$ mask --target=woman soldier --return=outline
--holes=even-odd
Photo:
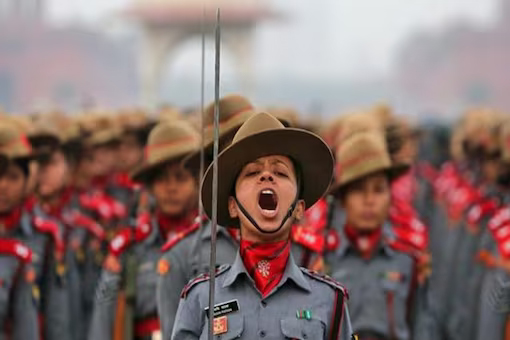
[[[330,278],[319,275],[297,266],[290,251],[290,234],[292,224],[303,217],[305,206],[311,206],[326,192],[331,180],[333,161],[329,148],[319,137],[303,130],[284,127],[277,119],[266,113],[257,113],[244,123],[234,137],[232,144],[221,153],[217,160],[219,174],[218,209],[218,224],[239,227],[241,236],[240,249],[233,264],[222,266],[217,270],[215,283],[216,299],[214,315],[214,333],[216,339],[253,338],[265,337],[272,339],[336,339],[350,332],[345,329],[340,331],[342,320],[349,322],[344,305],[346,293],[343,287]],[[209,277],[204,274],[191,281],[183,290],[171,339],[204,339],[208,331],[208,315]],[[205,174],[202,190],[202,201],[207,215],[212,216],[212,166]]]
[[[156,284],[159,273],[170,269],[157,266],[161,253],[161,247],[170,240],[177,242],[198,227],[196,223],[197,209],[198,179],[182,166],[182,159],[198,148],[199,138],[195,130],[183,120],[171,123],[160,123],[151,131],[145,151],[146,157],[143,164],[133,175],[134,180],[145,184],[155,201],[155,211],[151,212],[145,211],[140,213],[134,227],[128,227],[119,231],[110,243],[109,251],[98,287],[89,339],[154,339],[160,332],[160,325],[157,317],[156,298]]]
[[[336,250],[326,254],[326,262],[334,279],[344,282],[349,290],[352,301],[351,314],[354,330],[361,340],[381,340],[385,339],[406,340],[411,338],[411,330],[408,318],[416,281],[415,262],[412,256],[397,249],[391,226],[387,223],[391,201],[391,183],[409,168],[405,165],[393,165],[390,159],[382,130],[374,130],[356,133],[343,140],[336,152],[337,172],[332,191],[345,213],[345,222],[335,226],[338,233],[339,244]]]

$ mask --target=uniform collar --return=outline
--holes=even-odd
[[[207,220],[206,224],[205,222],[203,228],[204,229],[201,235],[202,240],[207,240],[211,239],[212,233],[211,225],[211,221]],[[232,238],[228,232],[224,227],[218,225],[217,228],[217,234],[222,234],[222,236],[224,236],[228,238]]]
[[[293,258],[292,254],[290,254],[287,263],[283,276],[275,290],[285,284],[289,280],[293,281],[299,287],[308,292],[311,292],[311,286],[305,278],[302,272],[296,264]],[[222,285],[223,288],[230,286],[237,280],[242,276],[251,281],[252,284],[255,285],[252,279],[246,269],[243,262],[239,252],[238,250],[234,263],[228,272]],[[272,294],[271,292],[266,298]]]
[[[393,231],[391,223],[387,221],[383,225],[382,236],[382,240],[377,251],[381,252],[390,257],[394,255],[395,251],[390,246],[388,241],[394,240],[396,236]],[[340,243],[336,251],[336,255],[340,257],[344,257],[348,251],[353,249],[353,248],[345,234],[344,229],[345,225],[342,225],[339,231],[338,229],[337,231],[339,234]]]

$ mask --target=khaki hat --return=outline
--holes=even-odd
[[[345,116],[342,122],[342,128],[338,132],[334,145],[337,147],[344,141],[356,134],[366,132],[372,132],[379,133],[383,132],[384,126],[384,121],[380,117],[376,115],[371,111],[363,111],[359,112],[354,112],[349,114]]]
[[[299,127],[299,115],[297,111],[291,108],[279,107],[270,107],[266,109],[266,113],[267,112],[275,117],[282,122],[283,125],[287,127]]]
[[[234,94],[225,96],[219,100],[219,137],[220,141],[235,133],[240,126],[250,117],[255,113],[255,109],[249,100],[239,95]],[[215,103],[213,102],[206,107],[204,113],[204,139],[203,146],[206,166],[212,161],[212,157],[214,138],[214,115]],[[194,169],[198,169],[200,162],[200,149],[191,155],[185,160],[185,166]]]
[[[146,182],[149,180],[154,170],[161,165],[173,160],[178,160],[192,152],[196,151],[199,146],[199,136],[189,123],[182,121],[166,122],[159,123],[150,133],[148,138],[148,142],[145,148],[145,155],[143,163],[140,167],[133,172],[132,177],[135,181]]]
[[[89,135],[85,139],[84,143],[88,146],[92,147],[97,146],[104,145],[112,142],[119,141],[122,131],[121,127],[116,121],[115,117],[112,113],[108,112],[91,113],[90,117],[85,117],[84,123],[87,131]]]
[[[510,120],[507,119],[502,123],[499,135],[499,139],[501,152],[501,160],[506,163],[510,163]]]
[[[467,146],[469,152],[477,154],[481,152],[489,153],[496,152],[500,147],[497,131],[503,120],[504,116],[497,110],[486,108],[476,108],[468,111],[461,122],[463,130],[464,138],[463,145]]]
[[[261,112],[254,115],[243,124],[235,135],[231,145],[220,153],[217,160],[219,178],[218,179],[218,224],[223,226],[238,227],[238,220],[230,217],[228,209],[228,201],[234,187],[238,174],[246,164],[261,157],[272,155],[282,155],[291,158],[300,169],[301,176],[300,180],[301,184],[300,198],[305,201],[306,207],[310,207],[325,194],[331,182],[334,161],[330,149],[322,139],[313,133],[301,129],[287,128],[276,118],[267,113]],[[212,192],[213,164],[211,164],[205,174],[202,184],[202,201],[204,209],[208,216],[212,216]]]
[[[15,160],[29,160],[33,157],[31,145],[26,136],[19,128],[9,120],[5,119],[0,119],[0,155]]]
[[[384,133],[366,132],[361,132],[343,141],[337,150],[336,155],[336,175],[334,184],[332,185],[331,192],[337,192],[347,185],[368,175],[382,171],[387,172],[392,180],[405,173],[409,169],[409,165],[403,164],[393,164],[391,160],[386,145]]]

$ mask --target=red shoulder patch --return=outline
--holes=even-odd
[[[166,252],[172,248],[187,236],[196,231],[200,228],[201,224],[201,222],[199,221],[191,226],[187,229],[178,233],[170,234],[166,242],[161,249],[162,252]]]
[[[325,239],[323,234],[311,228],[303,226],[298,225],[293,227],[292,232],[292,240],[297,243],[317,253],[323,253],[325,244]]]
[[[73,227],[79,227],[84,228],[94,236],[100,240],[105,240],[105,232],[102,226],[93,219],[78,211],[79,210],[75,210],[69,213],[63,215],[63,219],[65,223]]]
[[[11,239],[0,238],[0,254],[14,256],[20,259],[24,263],[32,263],[33,254],[31,249],[19,240]]]
[[[109,251],[113,256],[118,256],[124,252],[126,248],[127,248],[135,241],[134,236],[133,228],[129,227],[125,227],[117,232],[113,238],[110,242],[109,247]]]
[[[55,222],[50,220],[44,219],[39,216],[34,216],[33,223],[36,229],[41,232],[49,234],[54,242],[57,253],[63,254],[65,250],[65,247],[61,231],[59,225]]]

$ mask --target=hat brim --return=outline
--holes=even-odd
[[[189,149],[185,152],[174,154],[168,157],[163,158],[153,163],[145,163],[140,166],[133,171],[130,176],[135,182],[144,183],[150,183],[153,179],[156,172],[163,166],[170,163],[174,162],[182,164],[185,158],[189,153]]]
[[[218,174],[217,221],[219,225],[230,227],[239,227],[238,220],[230,217],[228,209],[228,199],[232,195],[236,180],[239,173],[245,165],[261,157],[272,155],[281,155],[289,157],[300,166],[301,174],[301,193],[300,198],[305,201],[306,207],[310,207],[326,193],[331,181],[333,170],[334,161],[330,150],[323,140],[316,135],[301,129],[287,128],[270,130],[254,134],[239,141],[225,149],[218,157]],[[211,164],[206,171],[201,187],[203,208],[208,216],[212,217],[212,196],[213,164]]]
[[[359,174],[359,176],[354,177],[344,182],[340,183],[333,183],[330,188],[329,193],[335,195],[342,191],[344,189],[350,184],[366,177],[380,172],[385,172],[388,176],[391,183],[396,180],[406,173],[410,170],[410,165],[402,163],[398,164],[394,164],[389,167],[374,169],[365,173]]]

